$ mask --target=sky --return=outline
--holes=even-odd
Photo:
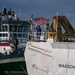
[[[35,19],[36,18],[41,17],[42,16],[48,19],[50,19],[50,23],[52,23],[53,16],[56,16],[58,11],[58,15],[61,15],[66,16],[72,25],[72,27],[73,25],[75,29],[75,0],[0,0],[0,11],[2,11],[3,6],[7,8],[8,11],[11,7],[13,11],[14,10],[17,14],[18,12],[24,20],[29,20],[31,15],[33,15]]]

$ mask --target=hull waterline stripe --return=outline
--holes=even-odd
[[[0,46],[10,46],[10,44],[0,44]]]

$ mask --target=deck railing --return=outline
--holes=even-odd
[[[46,42],[47,40],[47,32],[34,32],[30,34],[29,35],[29,40],[33,41],[42,42],[40,41]]]

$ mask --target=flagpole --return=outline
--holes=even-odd
[[[57,37],[58,25],[58,10],[57,13],[57,19],[56,30],[56,35]]]

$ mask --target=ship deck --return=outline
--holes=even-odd
[[[8,55],[4,55],[0,53],[0,64],[13,62],[17,62],[24,61],[24,48],[20,48],[14,51]]]
[[[3,75],[16,75],[14,74],[19,75],[27,75],[26,64],[25,65],[24,52],[25,48],[20,48],[16,50],[11,53],[12,54],[6,55],[0,54],[0,71],[2,74]]]

